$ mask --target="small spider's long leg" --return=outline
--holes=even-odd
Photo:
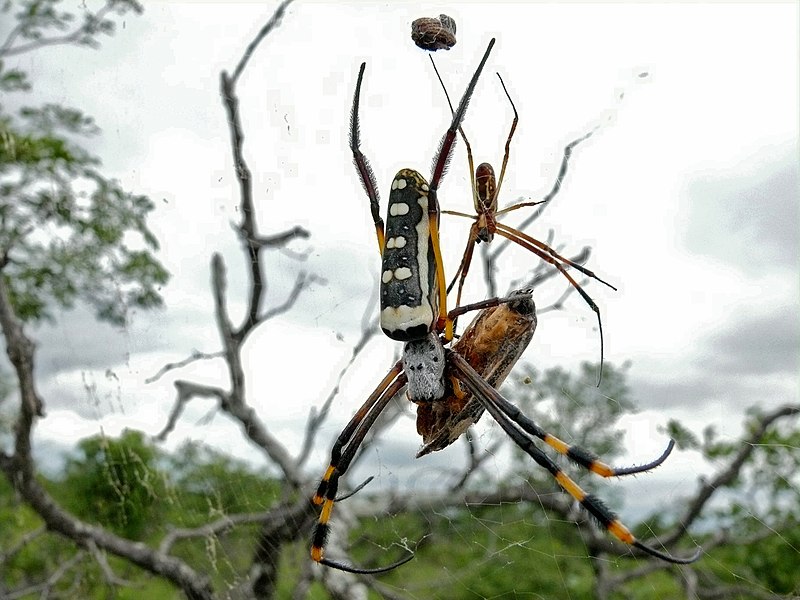
[[[438,151],[434,159],[434,166],[428,193],[429,203],[428,208],[430,233],[437,270],[437,282],[439,289],[439,321],[436,326],[438,330],[444,329],[446,341],[453,340],[453,322],[447,318],[446,284],[438,231],[440,211],[437,194],[439,185],[443,177],[450,159],[456,138],[456,133],[462,122],[479,77],[483,69],[495,42],[492,37],[481,61],[464,93],[454,114],[451,124],[440,143]]]
[[[431,192],[435,193],[447,168],[454,146],[457,131],[463,120],[470,100],[476,86],[477,82],[495,42],[495,38],[492,38],[482,59],[460,101],[457,109],[454,113],[451,124],[440,142],[438,151],[433,162],[433,172],[430,184]]]
[[[364,61],[360,68],[352,107],[350,125],[350,145],[353,155],[353,160],[363,187],[369,198],[371,211],[379,246],[379,250],[382,256],[384,245],[384,222],[380,215],[380,202],[376,178],[367,158],[360,150],[360,129],[359,114],[360,92],[366,64]]]
[[[575,262],[557,253],[553,248],[515,228],[503,224],[497,223],[498,233],[517,244],[522,245],[548,262],[542,253],[546,253],[554,258],[605,285],[615,291],[617,291],[616,287],[597,276],[594,272]],[[542,251],[538,252],[534,247]],[[523,241],[528,244],[522,244]]]
[[[475,179],[475,172],[472,152],[471,147],[461,125],[458,130],[465,144],[469,168],[471,188],[473,196],[473,200],[476,212],[481,212],[483,205],[479,201]],[[429,58],[438,79],[443,90],[452,114],[454,115],[455,112],[446,87],[433,59],[433,55],[429,53]],[[448,293],[452,287],[452,283],[448,289]],[[466,215],[470,218],[474,218],[474,216]]]
[[[564,147],[561,165],[555,180],[549,192],[546,194],[541,202],[546,203],[553,199],[560,191],[567,173],[570,159],[575,147],[593,135],[598,128],[594,127],[590,131],[569,143]],[[518,227],[519,230],[525,230],[541,213],[548,205],[547,203],[542,209],[535,211],[521,222]],[[504,246],[500,245],[493,251],[497,254],[503,251]]]
[[[497,223],[497,233],[509,240],[514,242],[535,254],[558,269],[561,273],[577,291],[597,316],[600,340],[600,366],[597,384],[598,388],[602,379],[602,372],[604,361],[604,340],[600,310],[596,304],[582,287],[567,271],[564,264],[574,267],[579,271],[594,278],[615,290],[617,289],[596,276],[593,272],[562,256],[545,244],[513,228]]]
[[[477,220],[476,216],[456,211],[444,210],[441,212],[445,214],[462,217],[475,221],[471,227],[466,248],[457,271],[453,277],[446,290],[449,295],[459,278],[461,277],[462,281],[459,287],[456,306],[460,305],[461,292],[463,287],[463,279],[467,276],[462,274],[465,268],[468,270],[472,259],[473,247],[476,242],[478,236],[477,225]]]
[[[391,570],[413,559],[413,553],[386,567],[367,569],[341,563],[324,557],[324,549],[329,532],[329,523],[334,505],[337,499],[338,483],[341,476],[345,474],[368,432],[387,405],[406,383],[406,378],[402,372],[402,363],[398,361],[357,412],[337,439],[331,453],[331,461],[312,501],[316,505],[323,505],[312,539],[311,557],[314,561],[332,568],[358,574],[377,574]]]
[[[498,216],[503,215],[509,212],[525,207],[531,207],[543,204],[548,201],[544,200],[536,201],[523,202],[512,205],[494,213]]]
[[[511,141],[518,123],[518,114],[515,106],[499,73],[497,74],[503,89],[512,107],[514,114],[513,120],[505,146],[505,151],[500,174],[495,191],[495,207],[503,181],[509,157]]]
[[[589,512],[605,529],[619,540],[648,554],[674,564],[688,564],[698,559],[702,552],[701,548],[691,557],[676,557],[640,542],[607,506],[598,497],[587,493],[536,446],[533,440],[525,435],[521,424],[503,410],[499,402],[500,394],[480,377],[463,357],[450,351],[448,356],[452,366],[457,370],[467,388],[478,399],[516,445],[553,476],[557,483]]]
[[[451,291],[457,279],[459,282],[455,306],[459,307],[461,303],[461,299],[464,283],[471,264],[475,246],[476,246],[478,237],[478,226],[476,221],[471,225],[468,238],[464,253],[456,274],[447,289],[448,294]]]

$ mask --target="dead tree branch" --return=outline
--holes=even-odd
[[[165,577],[192,599],[210,599],[212,595],[208,579],[177,558],[165,555],[139,542],[135,542],[116,536],[103,528],[86,523],[61,508],[39,483],[31,451],[31,432],[36,419],[43,414],[43,402],[36,390],[34,375],[34,344],[26,335],[20,322],[14,313],[4,277],[0,277],[0,324],[5,338],[8,356],[15,369],[21,398],[19,414],[16,422],[14,451],[12,455],[0,454],[0,467],[9,481],[24,500],[43,520],[48,530],[53,531],[73,541],[79,546],[88,550],[94,547],[110,552],[131,562],[154,574]]]
[[[740,448],[730,461],[727,467],[719,472],[711,479],[701,483],[699,490],[689,504],[684,516],[680,519],[675,529],[670,535],[665,537],[665,544],[670,544],[682,536],[691,525],[695,522],[710,499],[716,491],[729,485],[737,478],[742,468],[749,459],[772,424],[781,419],[791,417],[800,414],[800,404],[790,404],[779,408],[762,416],[753,423],[750,428],[750,435],[742,439]]]

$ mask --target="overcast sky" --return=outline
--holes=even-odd
[[[591,245],[590,267],[619,290],[592,283],[587,289],[602,310],[607,362],[633,361],[630,377],[641,412],[625,420],[629,458],[637,462],[657,456],[666,441],[656,428],[675,417],[696,430],[715,423],[726,440],[738,436],[746,406],[772,407],[797,399],[800,338],[798,322],[798,187],[798,4],[497,4],[461,2],[432,9],[427,5],[297,3],[290,8],[281,27],[257,50],[238,86],[262,232],[277,232],[298,224],[312,231],[312,238],[291,248],[310,255],[302,265],[277,252],[267,262],[271,302],[282,302],[300,267],[327,279],[306,292],[292,312],[260,328],[247,347],[250,400],[272,430],[296,453],[308,410],[323,400],[357,337],[362,315],[375,290],[379,263],[367,201],[351,164],[346,129],[359,63],[368,61],[362,96],[362,147],[371,160],[385,202],[394,172],[406,166],[426,173],[450,115],[426,56],[409,41],[410,20],[446,11],[458,22],[458,45],[435,56],[452,95],[459,96],[491,37],[498,39],[464,121],[477,160],[499,165],[512,114],[493,72],[501,73],[521,115],[499,204],[541,197],[552,185],[565,143],[595,127],[598,132],[576,150],[562,193],[528,232],[543,240],[551,230],[568,255]],[[130,427],[156,433],[173,401],[172,381],[178,376],[226,386],[219,364],[204,362],[145,386],[144,380],[166,362],[218,348],[208,285],[211,252],[222,251],[230,271],[230,298],[241,306],[242,259],[229,223],[239,219],[225,116],[218,94],[219,70],[233,69],[245,47],[273,11],[275,3],[149,3],[142,17],[129,17],[99,51],[59,46],[20,58],[37,86],[26,102],[55,101],[80,108],[96,118],[104,133],[91,147],[129,191],[149,194],[158,205],[150,223],[164,246],[160,257],[174,276],[165,294],[168,309],[155,315],[138,315],[124,332],[98,326],[80,310],[65,314],[55,327],[39,330],[38,368],[49,416],[36,429],[41,447],[72,443],[78,437]],[[543,314],[526,359],[541,368],[599,360],[599,341],[594,313],[574,294],[563,311]],[[390,364],[397,344],[379,335],[346,383],[310,466],[321,468],[330,442]],[[261,460],[225,418],[198,425],[213,405],[197,401],[186,411],[168,447],[186,438],[200,439],[257,462]],[[463,454],[460,448],[412,462],[419,441],[408,418],[369,468],[390,477],[395,468],[443,467]],[[676,493],[712,468],[680,452],[657,472],[633,483]],[[444,208],[472,211],[464,147],[458,147],[440,195]],[[446,269],[455,271],[469,222],[445,216],[442,224]],[[510,249],[499,263],[501,288],[537,264],[526,250]],[[535,292],[536,303],[544,307],[564,290],[563,278],[553,278]],[[470,302],[485,297],[483,280],[477,267],[465,296]],[[487,446],[499,430],[488,426],[483,436]]]

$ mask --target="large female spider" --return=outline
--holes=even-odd
[[[674,446],[672,440],[660,458],[640,467],[613,468],[597,460],[590,452],[569,445],[544,431],[500,395],[495,389],[509,372],[532,337],[536,322],[535,311],[529,291],[446,311],[443,268],[438,243],[439,210],[436,193],[470,97],[494,43],[492,39],[469,84],[437,153],[430,186],[415,170],[402,169],[392,181],[386,228],[379,214],[379,201],[374,175],[359,147],[358,105],[365,64],[361,65],[355,92],[351,123],[351,145],[357,170],[368,195],[382,257],[381,296],[381,327],[388,336],[405,342],[401,360],[394,365],[339,435],[332,449],[330,462],[312,500],[322,507],[312,540],[311,556],[314,561],[333,568],[360,574],[375,574],[390,570],[413,558],[413,553],[390,565],[377,568],[360,568],[324,557],[324,548],[340,479],[348,469],[366,435],[387,404],[407,385],[407,398],[418,405],[418,428],[425,444],[421,454],[446,447],[486,409],[515,443],[555,477],[556,481],[612,534],[627,544],[666,561],[682,564],[695,560],[699,555],[679,559],[638,541],[600,500],[584,491],[533,443],[535,437],[581,466],[606,478],[643,472],[662,464]],[[462,313],[478,309],[482,311],[451,350],[444,347],[453,339],[452,320]]]

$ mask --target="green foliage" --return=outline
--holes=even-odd
[[[181,526],[194,526],[207,522],[208,518],[225,514],[265,511],[280,498],[281,483],[253,472],[252,468],[244,463],[197,442],[185,442],[169,460],[170,481],[176,490],[176,501],[181,505]]]
[[[165,494],[165,477],[158,467],[159,452],[146,439],[140,431],[126,430],[118,440],[99,435],[79,442],[79,455],[68,459],[63,484],[70,494],[58,494],[66,506],[80,518],[100,524],[125,537],[139,540],[152,530],[152,526],[160,520],[163,508],[162,500]]]
[[[509,379],[512,385],[510,393],[505,387],[508,398],[528,416],[545,429],[571,444],[576,444],[600,456],[607,461],[621,454],[623,432],[615,428],[619,419],[626,414],[635,412],[635,405],[630,398],[630,392],[626,379],[629,362],[618,367],[605,362],[601,386],[597,388],[596,379],[599,365],[585,362],[581,366],[580,374],[576,376],[559,367],[549,369],[541,373],[529,364],[521,364]],[[520,451],[516,451],[515,456],[520,471],[541,474],[541,470],[535,467],[529,457]]]
[[[506,504],[498,506],[464,507],[430,515],[398,515],[367,523],[356,535],[361,542],[352,554],[359,564],[385,564],[401,557],[402,553],[395,543],[407,539],[416,553],[414,560],[400,569],[382,576],[381,583],[405,597],[469,600],[488,598],[561,598],[592,599],[592,576],[590,563],[586,558],[580,559],[581,549],[575,547],[574,525],[546,518],[538,507],[525,504]]]
[[[18,316],[23,320],[35,321],[51,317],[53,305],[70,309],[78,299],[93,307],[98,318],[122,326],[130,309],[161,307],[160,287],[168,281],[168,273],[153,255],[159,245],[145,222],[154,205],[147,197],[126,192],[118,182],[99,173],[100,160],[82,147],[87,139],[100,133],[92,118],[78,110],[50,103],[39,107],[23,107],[12,114],[0,106],[0,267]],[[17,24],[0,47],[0,91],[9,92],[31,90],[31,83],[25,71],[7,66],[7,57],[37,50],[47,44],[66,43],[97,47],[99,35],[111,35],[115,24],[105,15],[142,9],[136,1],[111,0],[96,13],[85,12],[79,24],[72,13],[58,10],[58,0],[40,0],[5,4],[1,13],[8,13],[15,5]],[[68,34],[54,35],[69,30]]]
[[[9,37],[11,41],[22,40],[17,46],[11,46],[9,54],[16,54],[27,51],[41,45],[57,43],[68,43],[87,46],[95,48],[99,46],[98,35],[113,35],[116,23],[105,15],[110,13],[123,14],[129,11],[141,13],[143,9],[142,5],[134,0],[108,0],[104,7],[95,13],[85,10],[81,22],[77,23],[76,15],[71,12],[57,10],[62,0],[25,0],[16,2],[5,1],[0,9],[0,14],[8,14],[13,8],[17,9],[13,16],[16,20],[16,26]],[[73,31],[68,34],[62,34],[69,29]]]
[[[106,527],[117,534],[155,546],[161,541],[165,532],[175,527],[193,528],[235,513],[258,513],[271,507],[282,495],[281,482],[260,475],[244,463],[197,443],[185,443],[175,454],[169,455],[157,450],[141,432],[126,431],[118,438],[96,436],[79,442],[79,453],[68,459],[64,476],[60,480],[43,482],[50,493],[69,510],[81,518]],[[41,519],[18,500],[9,484],[3,478],[0,482],[0,539],[4,542],[0,555],[0,597],[3,589],[17,589],[43,580],[76,556],[77,548],[59,536],[45,532],[31,541],[3,563],[3,553],[41,526]],[[213,578],[218,589],[223,589],[248,571],[260,524],[256,522],[214,535],[193,537],[177,544],[172,552]],[[175,598],[175,588],[161,579],[149,577],[126,562],[111,556],[107,557],[115,573],[134,583],[132,588],[115,588],[109,585],[93,558],[87,553],[58,585],[65,597],[104,598],[110,594],[120,598]],[[307,547],[301,555],[307,558]]]

